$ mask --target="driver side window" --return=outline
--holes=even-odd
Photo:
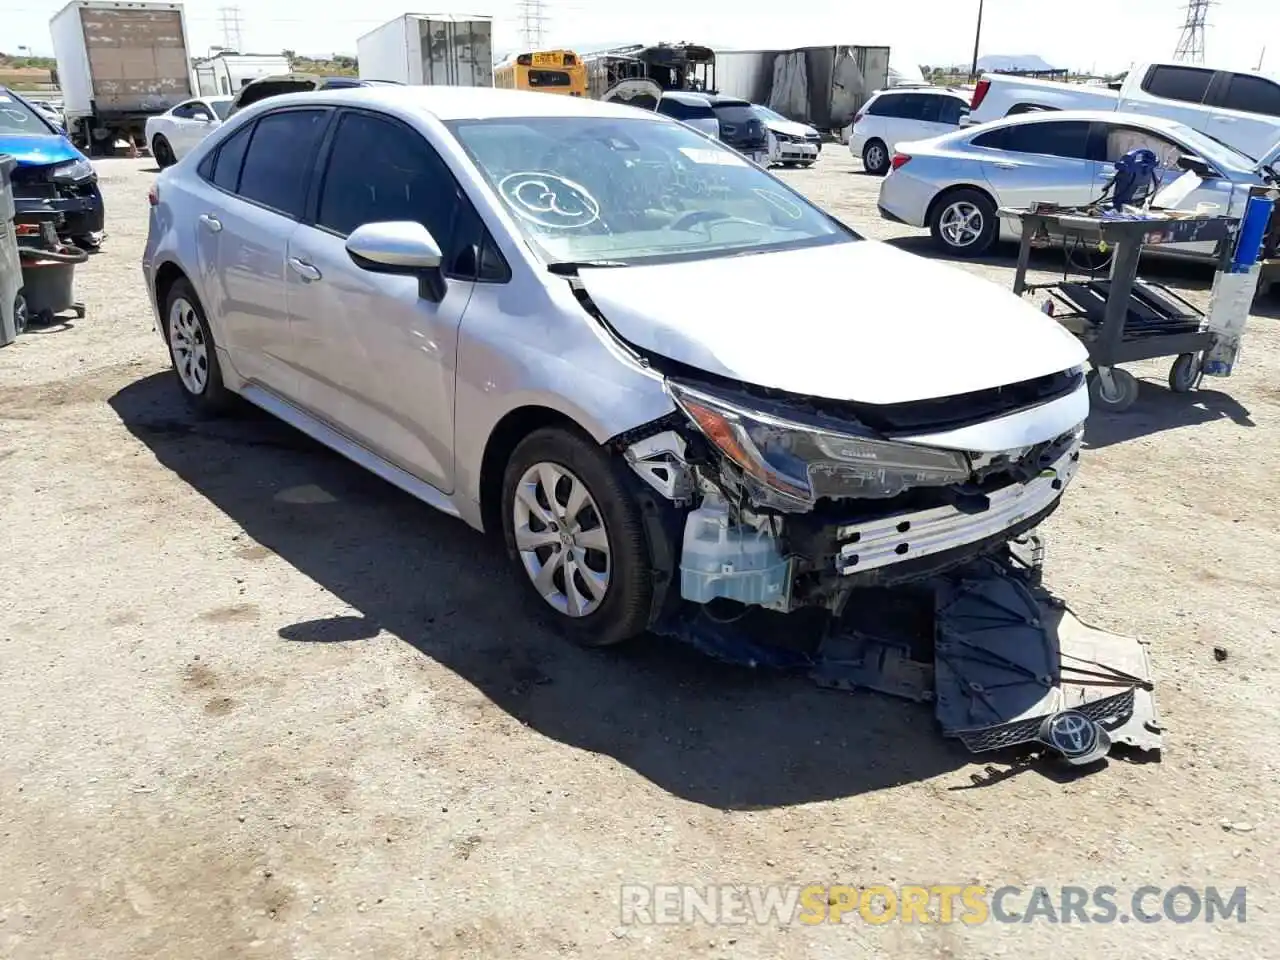
[[[1151,132],[1129,127],[1113,127],[1107,131],[1105,160],[1109,163],[1114,163],[1132,150],[1145,148],[1153,151],[1157,158],[1161,171],[1172,171],[1176,177],[1182,172],[1178,166],[1178,159],[1187,151],[1170,141]]]
[[[478,217],[443,160],[421,135],[394,119],[354,111],[340,117],[321,187],[316,222],[317,226],[344,237],[363,224],[390,221],[417,221],[429,230],[442,251],[446,274],[476,276],[476,231],[484,232]],[[480,240],[482,246],[492,247],[491,241]],[[486,248],[484,257],[494,252]]]

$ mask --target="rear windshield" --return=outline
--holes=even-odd
[[[715,113],[721,121],[731,124],[746,124],[753,120],[758,120],[758,117],[748,104],[724,104],[714,106]]]
[[[553,87],[570,85],[570,77],[568,73],[563,71],[540,69],[531,69],[528,74],[528,80],[530,87]]]

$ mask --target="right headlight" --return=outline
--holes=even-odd
[[[717,396],[671,380],[667,385],[676,403],[714,446],[748,475],[798,505],[810,506],[822,498],[890,498],[913,486],[942,486],[965,481],[971,474],[970,464],[963,453],[890,441],[830,430],[750,409]]]

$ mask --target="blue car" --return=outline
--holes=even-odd
[[[59,237],[85,249],[97,249],[104,224],[104,206],[95,170],[89,160],[70,141],[64,131],[14,91],[0,85],[0,153],[12,156],[18,162],[10,177],[17,213],[16,222],[34,222],[56,217]]]

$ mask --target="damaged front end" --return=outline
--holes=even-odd
[[[1086,626],[1039,584],[1039,539],[1030,532],[1055,510],[1079,466],[1083,422],[1036,442],[1000,451],[957,450],[895,440],[817,401],[667,380],[679,413],[619,439],[618,449],[644,485],[651,539],[658,541],[656,581],[670,586],[652,627],[727,662],[805,671],[822,687],[874,690],[933,704],[943,731],[976,753],[1026,747],[1049,751],[1073,764],[1093,764],[1117,744],[1156,752],[1162,741],[1145,646]],[[1042,382],[893,412],[892,419],[928,436],[967,420],[1018,415],[1072,396],[1082,388],[1078,370]],[[1027,542],[1035,545],[1035,557],[1023,557]]]
[[[630,440],[623,454],[645,483],[686,513],[679,573],[682,597],[697,604],[726,599],[782,612],[816,605],[838,616],[855,589],[920,580],[994,551],[1051,514],[1077,469],[1082,424],[1043,441],[1007,451],[967,452],[888,439],[859,423],[840,419],[799,398],[757,397],[670,380],[667,387],[687,422]],[[1067,389],[1079,389],[1069,377]]]

